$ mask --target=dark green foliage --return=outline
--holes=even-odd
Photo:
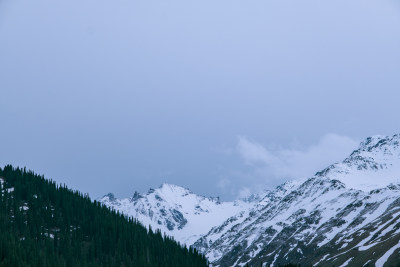
[[[0,266],[110,266],[207,266],[207,260],[194,249],[180,246],[172,239],[162,235],[157,231],[148,230],[139,223],[131,218],[127,218],[118,212],[112,211],[96,201],[92,202],[88,196],[76,191],[72,191],[65,186],[60,186],[55,183],[24,169],[15,168],[9,165],[0,170],[0,178],[4,180],[1,187],[0,206]]]
[[[288,263],[290,264],[286,264],[284,265],[278,264],[278,267],[301,267],[301,265],[299,264]],[[244,266],[247,267],[251,267],[248,263]],[[263,263],[261,261],[260,266],[263,267]],[[265,265],[268,267],[271,265],[269,264]]]

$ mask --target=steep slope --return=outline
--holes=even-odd
[[[240,200],[232,202],[220,202],[218,198],[209,198],[197,195],[184,188],[174,185],[168,184],[164,184],[156,189],[151,189],[145,194],[140,194],[135,192],[132,198],[120,199],[116,199],[113,194],[109,194],[100,199],[99,201],[109,207],[119,211],[127,215],[137,219],[145,225],[149,225],[154,229],[159,229],[163,232],[173,237],[178,241],[187,245],[191,245],[213,227],[219,225],[231,216],[250,209],[254,204],[253,202]]]
[[[351,188],[361,190],[367,192],[373,189],[385,187],[392,183],[395,184],[400,184],[400,135],[395,135],[391,137],[378,136],[370,137],[360,144],[360,147],[356,150],[347,158],[343,162],[334,164],[330,166],[322,171],[317,173],[316,176],[339,180],[345,184],[347,188]]]
[[[207,256],[214,266],[243,266],[247,263],[251,266],[275,266],[279,264],[298,263],[315,266],[373,266],[394,266],[400,263],[400,134],[390,137],[376,136],[368,138],[344,161],[332,165],[307,179],[288,182],[255,198],[252,202],[241,201],[221,203],[216,199],[197,196],[186,189],[176,186],[166,184],[143,195],[135,193],[134,198],[119,200],[110,195],[105,196],[101,201],[111,207],[135,218],[147,225],[157,228],[186,244],[191,244]]]
[[[182,247],[170,238],[164,237],[158,232],[149,231],[139,223],[105,207],[76,191],[72,191],[64,186],[58,186],[53,182],[24,169],[14,169],[11,165],[0,170],[0,266],[183,266],[207,266],[207,260],[195,250]]]
[[[253,208],[240,216],[233,216],[197,241],[194,246],[207,255],[208,259],[218,266],[234,266],[248,263],[252,266],[284,264],[294,262],[308,265],[333,266],[362,266],[366,264],[380,266],[400,263],[400,191],[399,178],[400,163],[399,134],[392,137],[376,136],[368,139],[344,161],[331,166],[305,181],[287,183],[270,192]]]

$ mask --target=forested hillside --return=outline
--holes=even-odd
[[[67,188],[25,169],[15,168],[9,165],[0,170],[0,266],[207,266],[207,259],[195,250],[183,247],[171,239],[144,227],[133,219],[124,217],[121,213],[110,210],[96,201],[92,202],[88,196],[81,193]]]

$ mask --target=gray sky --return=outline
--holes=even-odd
[[[308,176],[329,164],[342,159],[366,136],[399,133],[400,94],[400,2],[396,0],[337,0],[333,1],[240,0],[170,0],[166,1],[148,0],[0,0],[0,166],[8,163],[27,167],[95,197],[111,192],[120,197],[130,196],[135,190],[144,191],[165,182],[182,185],[197,193],[230,199],[258,189],[272,187],[285,180]]]

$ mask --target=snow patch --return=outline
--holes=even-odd
[[[349,259],[341,265],[338,267],[345,267],[346,266],[352,261],[353,257]]]
[[[394,252],[396,249],[400,248],[400,240],[399,243],[394,246],[387,251],[383,256],[376,261],[375,266],[378,267],[383,267],[384,264],[388,259]]]

